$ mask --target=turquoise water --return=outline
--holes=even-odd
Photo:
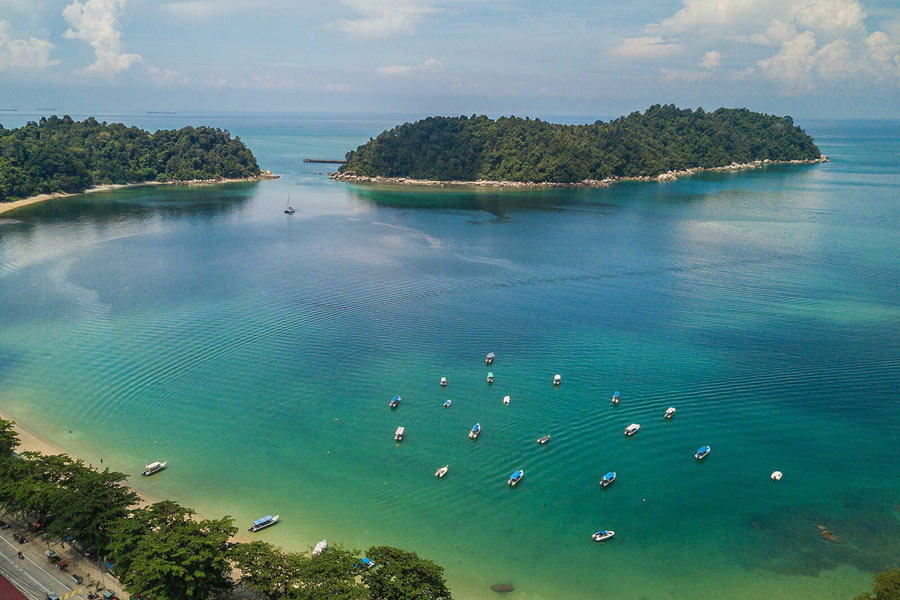
[[[135,484],[213,515],[232,513],[241,525],[270,512],[284,521],[258,537],[291,548],[306,549],[322,538],[358,548],[387,543],[414,550],[444,565],[457,598],[496,598],[489,585],[510,582],[517,589],[506,598],[748,598],[850,598],[868,586],[871,572],[895,564],[900,553],[900,269],[900,121],[801,122],[832,161],[828,164],[698,176],[672,183],[625,184],[604,190],[496,191],[369,189],[336,183],[319,174],[330,166],[301,164],[302,157],[336,157],[394,123],[398,118],[291,115],[107,116],[149,128],[204,123],[230,128],[251,146],[263,166],[283,175],[278,181],[195,188],[153,187],[87,195],[26,207],[0,226],[0,410],[84,458],[135,474],[152,459],[169,460],[167,472]],[[589,534],[604,527],[618,532],[609,544],[593,544]],[[483,356],[495,350],[495,383],[488,387]],[[505,480],[516,467],[527,471],[522,484],[511,490]],[[820,523],[844,540],[837,545],[818,536]],[[692,454],[705,443],[713,452],[699,465]],[[597,481],[609,469],[619,476],[604,490]],[[473,443],[466,432],[478,420],[484,433]],[[629,440],[621,432],[632,421],[643,427]],[[392,441],[397,425],[407,427],[403,444]],[[404,397],[397,411],[386,406],[395,393]],[[446,463],[451,472],[440,481],[432,473]],[[661,415],[672,404],[679,410],[668,423]],[[778,484],[768,478],[775,468],[786,474]],[[546,447],[534,443],[545,432],[553,435]],[[282,214],[288,196],[298,213]]]

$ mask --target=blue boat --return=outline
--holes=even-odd
[[[521,481],[524,476],[524,470],[518,469],[512,473],[508,480],[508,485],[515,487],[514,486]]]
[[[446,408],[451,406],[452,402],[450,399],[447,399],[443,404],[444,407]]]
[[[619,402],[620,393],[616,390],[613,395],[611,400],[613,404],[617,405]]]
[[[249,529],[250,532],[255,532],[268,527],[275,524],[279,520],[279,515],[271,516],[273,515],[268,515],[254,521],[251,525]]]
[[[469,437],[474,440],[480,435],[481,429],[480,423],[476,423],[472,428],[469,433]]]
[[[393,397],[389,404],[390,408],[395,408],[399,405],[401,398],[398,394],[397,396]]]
[[[705,458],[709,453],[711,449],[709,445],[704,445],[699,449],[695,455],[695,459],[701,460]]]
[[[597,542],[601,542],[609,539],[615,535],[615,532],[611,530],[601,530],[592,534],[592,539]]]
[[[600,484],[602,487],[606,487],[616,480],[616,472],[608,472],[601,478]]]

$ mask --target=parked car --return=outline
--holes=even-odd
[[[83,582],[83,578],[77,574],[73,573],[71,576],[73,580],[76,584],[81,585]]]

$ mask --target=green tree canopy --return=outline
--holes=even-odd
[[[373,600],[449,600],[451,595],[443,574],[443,568],[429,560],[420,558],[417,554],[387,546],[369,548],[367,555],[375,564],[362,572],[361,577],[369,591],[369,597]]]
[[[20,439],[14,427],[16,422],[0,419],[0,460],[10,457],[20,441]]]
[[[856,600],[900,600],[900,569],[895,569],[875,574],[875,582],[871,593],[867,592],[857,596]]]

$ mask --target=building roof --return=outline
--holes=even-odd
[[[0,599],[5,600],[28,600],[24,594],[23,594],[1,575],[0,576]]]

